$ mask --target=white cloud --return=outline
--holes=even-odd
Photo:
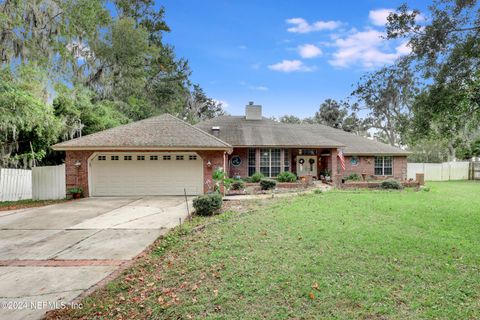
[[[302,61],[298,60],[282,60],[284,61],[275,64],[269,65],[268,68],[272,70],[283,72],[296,72],[294,71],[305,72],[312,71],[316,68],[315,67],[311,67],[304,65]]]
[[[389,14],[395,11],[394,9],[376,9],[378,10],[373,10],[369,11],[369,18],[372,24],[376,25],[377,26],[384,26],[387,22],[387,18]]]
[[[388,17],[390,13],[395,12],[395,9],[389,9],[383,8],[385,9],[378,9],[369,11],[369,19],[372,24],[376,26],[380,26],[384,27],[387,22],[387,17]],[[415,19],[417,22],[421,22],[425,20],[424,16],[420,14],[418,14]],[[412,10],[407,13],[412,13]]]
[[[322,50],[316,46],[312,44],[306,44],[298,47],[298,49],[299,53],[302,58],[313,58],[322,55]]]
[[[259,91],[268,91],[268,87],[264,86],[248,86],[249,89]]]
[[[229,107],[229,103],[227,101],[223,100],[221,100],[213,99],[215,103],[220,104],[221,104],[223,108],[227,108]]]
[[[270,89],[266,86],[262,85],[252,85],[248,83],[245,81],[240,81],[240,85],[247,88],[251,90],[262,91],[267,91]]]
[[[241,45],[237,47],[242,50],[246,50],[247,48],[247,46],[245,45]]]
[[[348,67],[355,64],[359,64],[365,68],[372,68],[393,63],[399,57],[409,53],[409,49],[404,42],[393,50],[388,46],[388,42],[383,37],[384,33],[372,29],[368,29],[363,31],[352,30],[346,37],[337,37],[332,44],[337,49],[332,55],[333,58],[328,62],[332,65],[338,67]]]
[[[407,55],[411,53],[411,49],[408,45],[407,46],[408,42],[404,42],[395,48],[397,53],[400,55]]]
[[[337,21],[317,21],[311,24],[308,23],[305,19],[301,18],[291,18],[286,20],[287,24],[295,25],[287,29],[288,32],[297,33],[307,33],[315,31],[328,30],[332,30],[337,28],[341,26],[341,22]]]

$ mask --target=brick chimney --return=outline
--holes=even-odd
[[[260,105],[255,105],[253,101],[250,101],[248,105],[246,105],[245,112],[245,116],[246,120],[262,120],[262,106]]]

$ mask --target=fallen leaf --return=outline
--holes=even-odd
[[[213,291],[216,298],[218,295],[218,289],[214,289]]]
[[[317,282],[314,282],[311,287],[312,287],[312,289],[318,290],[319,288],[319,286]]]
[[[310,292],[309,294],[309,298],[312,300],[316,299],[315,298],[315,296],[313,292]]]

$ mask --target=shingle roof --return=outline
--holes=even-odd
[[[244,116],[222,116],[207,120],[196,125],[199,128],[210,133],[213,126],[220,126],[220,131],[217,136],[222,140],[227,142],[233,146],[273,146],[296,147],[343,147],[344,144],[325,136],[312,134],[309,127],[287,125],[267,119],[259,120],[246,120]]]
[[[228,150],[232,147],[227,143],[169,114],[165,114],[158,116],[120,126],[57,144],[51,148],[58,150],[87,149],[103,149],[107,148],[124,149],[142,148],[161,149],[175,148],[180,149],[223,149]]]
[[[220,127],[219,138],[235,147],[246,146],[272,146],[295,147],[338,147],[343,149],[344,154],[349,155],[409,155],[407,151],[373,140],[340,130],[323,125],[317,124],[289,124],[281,123],[265,118],[262,120],[246,120],[244,116],[223,116],[204,121],[195,126],[209,133],[213,125]]]
[[[324,125],[316,124],[302,124],[299,126],[308,127],[311,133],[321,135],[335,140],[346,145],[343,150],[345,155],[409,155],[410,152],[375,140],[360,136]]]

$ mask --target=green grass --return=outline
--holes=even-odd
[[[26,200],[10,201],[0,201],[0,211],[3,210],[7,210],[19,208],[25,208],[30,207],[43,206],[52,204],[66,201],[65,199],[57,200],[40,200],[24,199]]]
[[[192,233],[189,226],[174,233],[146,258],[106,287],[83,300],[84,310],[67,310],[64,317],[181,319],[187,318],[236,319],[311,319],[315,318],[350,319],[480,319],[480,183],[466,182],[430,183],[430,191],[336,191],[273,201],[248,214],[227,214],[200,232]]]

